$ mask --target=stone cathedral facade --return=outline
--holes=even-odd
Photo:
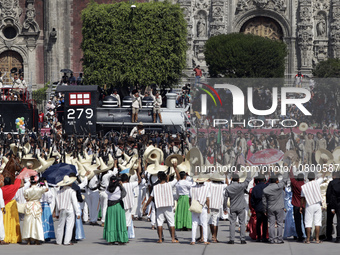
[[[300,69],[304,75],[311,75],[311,71],[314,65],[321,61],[331,57],[340,57],[340,0],[173,0],[182,6],[188,25],[187,71],[193,75],[191,71],[194,66],[199,64],[207,72],[204,56],[204,45],[208,38],[215,35],[239,32],[254,34],[285,42],[288,47],[288,55],[286,61],[286,77],[293,77]],[[25,79],[38,87],[49,81],[56,81],[60,79],[60,69],[67,68],[73,70],[76,74],[82,71],[81,63],[82,53],[80,47],[82,38],[81,31],[81,12],[91,0],[0,0],[0,71],[4,73],[16,68],[25,74]],[[111,0],[95,0],[99,3],[111,3]],[[8,73],[5,79],[9,79]]]

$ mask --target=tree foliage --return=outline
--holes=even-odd
[[[133,9],[129,3],[125,2],[110,4],[98,4],[92,1],[82,12],[83,27],[82,32],[83,36],[82,49],[84,53],[83,62],[84,77],[87,84],[126,86],[139,84],[142,85],[148,85],[152,83],[156,83],[160,85],[171,85],[177,82],[186,63],[187,35],[187,25],[182,10],[178,4],[174,5],[168,2],[136,3],[136,8]]]
[[[313,76],[317,77],[318,78],[336,78],[340,77],[340,59],[336,58],[330,58],[330,59],[323,61],[319,62],[315,67],[313,70]]]
[[[335,116],[336,120],[340,120],[340,83],[338,78],[340,77],[340,59],[336,58],[331,58],[320,62],[314,67],[313,72],[314,79],[316,86],[315,88],[318,93],[323,94],[327,99],[328,104],[334,105]]]
[[[266,38],[250,34],[236,33],[232,33],[234,34],[220,35],[209,38],[205,45],[205,58],[209,71],[211,77],[249,78],[251,77],[256,78],[276,78],[284,76],[285,64],[285,58],[287,54],[286,45],[280,41],[276,41]]]

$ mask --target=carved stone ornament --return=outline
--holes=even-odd
[[[23,25],[23,32],[26,34],[36,34],[40,32],[39,26],[35,20],[36,12],[34,6],[34,1],[31,0],[31,1],[27,3],[26,14],[26,16]]]
[[[2,19],[5,17],[11,17],[17,21],[18,21],[22,13],[22,8],[20,8],[19,4],[19,0],[0,0],[0,19]]]

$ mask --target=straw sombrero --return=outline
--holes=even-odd
[[[66,186],[72,184],[75,180],[76,182],[77,177],[70,177],[67,175],[65,175],[62,181],[58,183],[57,182],[57,186]]]
[[[336,164],[340,164],[340,146],[339,146],[335,148],[332,154],[334,159],[334,161]]]
[[[321,165],[326,164],[328,164],[332,162],[330,161],[334,159],[332,153],[329,151],[324,149],[320,149],[315,152],[315,158],[317,163]]]
[[[167,167],[172,167],[173,165],[173,161],[176,161],[177,159],[177,165],[181,164],[183,161],[183,157],[181,155],[177,154],[171,154],[173,155],[169,155],[166,159],[165,161],[165,165],[169,166]]]
[[[206,174],[201,173],[197,176],[193,176],[193,181],[198,183],[202,183],[207,181],[208,179],[209,181],[209,176]]]
[[[150,164],[152,165],[148,165],[146,170],[150,175],[154,175],[158,174],[159,171],[165,172],[164,171],[168,170],[168,166],[156,164]]]
[[[41,165],[41,166],[37,171],[38,173],[42,173],[43,172],[51,166],[52,166],[55,161],[55,159],[54,158],[50,158],[46,160],[45,160],[38,155],[38,160],[40,161]]]
[[[209,179],[212,181],[218,181],[222,182],[225,181],[226,177],[224,174],[218,171],[214,171],[211,175]]]
[[[308,128],[308,124],[304,122],[302,122],[299,126],[299,130],[303,132],[307,130]]]
[[[32,170],[38,171],[38,169],[42,166],[39,160],[35,158],[34,159],[32,154],[29,154],[25,156],[21,159],[21,165],[22,163],[24,167],[27,167],[30,162],[33,166],[32,165]]]
[[[104,172],[109,170],[110,168],[109,166],[105,164],[101,156],[99,159],[100,164],[100,168],[99,169],[95,169],[94,172],[95,174]]]

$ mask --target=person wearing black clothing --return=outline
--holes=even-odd
[[[336,235],[337,233],[336,241],[334,242],[339,243],[340,243],[340,172],[334,172],[333,175],[333,179],[329,184],[327,188],[326,194],[327,212],[327,223],[326,236],[327,236],[326,240],[328,241],[332,241],[332,237],[333,223],[334,214],[336,214],[337,220]]]
[[[256,213],[256,219],[257,217],[256,225],[256,229],[257,237],[256,242],[260,242],[261,240],[264,242],[268,242],[267,237],[268,222],[268,218],[265,214],[264,211],[264,207],[262,201],[263,189],[267,187],[268,184],[265,183],[265,176],[261,174],[259,174],[255,179],[256,183],[257,182],[256,186],[252,189],[251,198],[251,205],[254,209]],[[262,231],[261,230],[261,224],[262,226]]]

